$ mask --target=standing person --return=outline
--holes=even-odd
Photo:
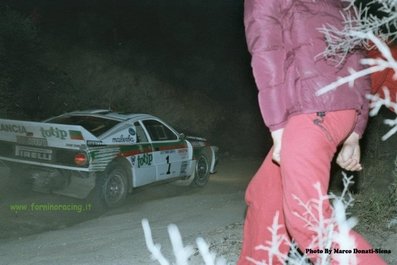
[[[278,234],[293,239],[304,253],[315,235],[295,213],[304,216],[304,210],[293,198],[293,194],[305,202],[319,197],[313,186],[316,182],[320,184],[322,194],[327,195],[331,161],[336,152],[338,145],[343,145],[337,157],[337,163],[343,168],[350,171],[361,171],[359,141],[366,126],[368,114],[368,103],[364,95],[370,91],[369,81],[365,79],[356,80],[353,88],[342,86],[334,91],[319,96],[315,94],[317,90],[334,81],[339,76],[347,76],[349,68],[360,69],[359,60],[362,56],[358,52],[350,54],[342,64],[336,64],[329,60],[318,55],[326,49],[325,37],[317,30],[324,25],[341,26],[343,19],[340,13],[342,6],[339,0],[245,0],[244,21],[248,48],[252,56],[251,64],[258,91],[259,104],[264,121],[271,132],[273,140],[273,146],[263,163],[251,181],[246,192],[247,213],[244,225],[243,244],[238,265],[252,264],[247,258],[268,262],[268,252],[254,248],[271,240],[272,236],[268,229],[271,225],[275,214],[279,212],[279,222],[282,226]],[[377,254],[357,255],[358,265],[381,265],[386,264]],[[358,234],[352,231],[357,249],[373,249],[370,245]],[[322,214],[326,218],[331,217],[332,211],[329,201],[325,201]],[[280,251],[286,255],[290,247],[285,244],[280,246]],[[312,254],[311,259],[314,264],[318,256]],[[274,264],[283,264],[285,261],[274,261]],[[334,258],[332,264],[337,264]]]

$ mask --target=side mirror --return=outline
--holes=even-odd
[[[185,140],[186,139],[186,135],[184,133],[180,133],[179,136],[180,141],[181,140]]]

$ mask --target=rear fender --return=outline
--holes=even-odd
[[[133,191],[132,190],[133,177],[132,170],[132,165],[130,161],[127,158],[123,157],[117,157],[110,162],[105,171],[105,172],[111,167],[115,166],[119,166],[123,168],[126,172],[128,175],[128,179],[127,177],[129,192]]]
[[[219,147],[206,145],[207,146],[200,147],[196,147],[194,151],[194,159],[197,161],[200,155],[204,155],[208,160],[210,165],[210,173],[215,173],[218,160],[217,156],[218,148]]]

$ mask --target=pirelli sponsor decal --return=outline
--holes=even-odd
[[[20,157],[31,159],[43,160],[50,161],[52,160],[52,157],[53,151],[49,149],[43,149],[34,147],[30,147],[22,146],[17,145],[16,147],[15,145],[15,156]]]

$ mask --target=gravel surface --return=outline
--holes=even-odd
[[[145,244],[141,221],[145,217],[150,221],[154,242],[161,244],[164,255],[171,262],[175,262],[166,227],[172,223],[177,225],[181,233],[185,245],[192,245],[195,252],[191,259],[191,265],[203,264],[195,242],[196,237],[204,238],[212,251],[223,257],[231,264],[235,264],[241,247],[242,225],[244,217],[245,205],[243,199],[246,186],[260,164],[262,159],[245,159],[226,159],[221,162],[218,172],[212,176],[208,185],[203,188],[181,187],[170,184],[154,185],[135,190],[123,207],[103,213],[87,212],[78,213],[72,212],[46,212],[30,211],[14,212],[10,210],[10,205],[16,204],[47,203],[86,203],[81,201],[48,194],[40,194],[28,191],[14,192],[12,183],[5,173],[0,171],[0,253],[0,265],[54,265],[65,265],[69,264],[84,265],[105,264],[142,265],[159,264],[152,260]],[[363,233],[376,248],[389,249],[393,253],[384,255],[389,264],[397,264],[397,235],[395,230],[379,227],[378,231],[367,231]]]

